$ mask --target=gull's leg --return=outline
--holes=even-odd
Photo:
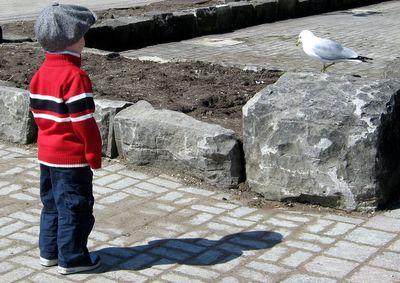
[[[325,72],[327,68],[328,68],[334,65],[336,63],[332,62],[334,63],[327,64],[323,64],[323,68],[322,68],[321,72]]]

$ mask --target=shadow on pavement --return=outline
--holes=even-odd
[[[271,248],[282,241],[282,235],[278,233],[269,231],[248,231],[225,236],[217,240],[211,240],[203,238],[184,238],[166,239],[151,241],[146,245],[131,247],[111,247],[98,250],[93,252],[100,256],[102,260],[102,266],[90,273],[101,273],[120,270],[139,270],[159,265],[172,264],[197,265],[214,265],[228,262],[237,258],[243,255],[243,251],[260,250]]]

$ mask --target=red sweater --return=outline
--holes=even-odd
[[[46,57],[42,65],[33,77],[30,83],[30,104],[33,115],[38,128],[38,158],[40,163],[50,166],[59,167],[81,167],[90,165],[93,170],[101,167],[101,139],[98,127],[93,117],[95,107],[93,98],[91,81],[85,71],[80,70],[81,58],[68,54],[56,54],[46,53]]]

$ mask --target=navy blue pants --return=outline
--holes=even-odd
[[[87,241],[94,224],[93,208],[94,200],[92,189],[93,174],[90,167],[74,168],[65,168],[51,167],[41,164],[40,189],[40,196],[43,206],[41,213],[39,241],[40,256],[49,260],[58,259],[58,265],[64,267],[73,267],[91,263],[87,246]]]

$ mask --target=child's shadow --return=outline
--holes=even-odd
[[[242,255],[243,251],[268,249],[282,241],[282,235],[276,232],[264,231],[249,231],[228,235],[216,240],[211,240],[203,238],[185,238],[167,239],[151,241],[146,245],[131,247],[114,247],[104,248],[94,252],[102,258],[102,265],[94,272],[99,273],[118,270],[138,270],[148,268],[157,265],[169,264],[204,265],[211,265],[223,263],[230,261]]]

